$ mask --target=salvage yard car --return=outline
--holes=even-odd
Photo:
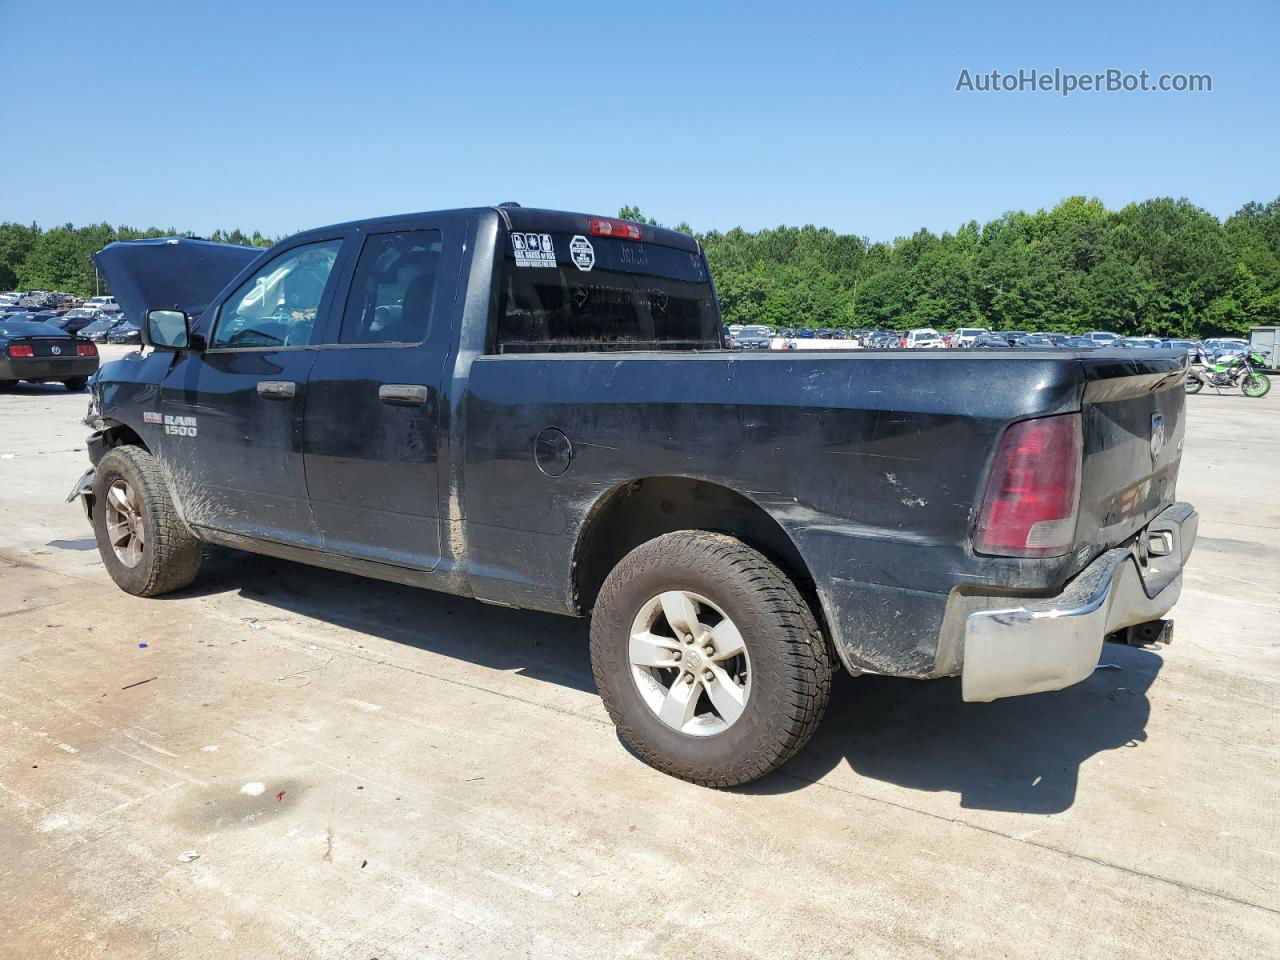
[[[708,786],[744,784],[776,768],[803,747],[823,714],[835,669],[918,678],[959,676],[964,699],[978,701],[1059,689],[1090,676],[1106,638],[1163,638],[1197,531],[1197,513],[1174,496],[1183,442],[1185,358],[1165,352],[977,351],[727,351],[706,256],[692,236],[627,221],[504,205],[345,223],[299,234],[262,253],[183,239],[111,244],[94,260],[151,349],[105,365],[91,387],[89,469],[68,498],[82,497],[107,572],[123,590],[144,597],[180,590],[197,576],[203,541],[515,607],[591,617],[590,660],[604,706],[637,755],[663,771]]]
[[[126,320],[116,320],[111,329],[106,332],[106,342],[113,344],[141,344],[140,328]]]
[[[973,347],[980,336],[991,332],[984,328],[958,328],[951,334],[948,347],[961,349]]]
[[[100,314],[96,309],[86,308],[73,308],[52,322],[61,329],[71,334],[81,334],[87,328],[99,321]]]
[[[0,322],[0,388],[12,387],[20,381],[35,382],[61,382],[69,391],[76,392],[83,390],[88,380],[98,369],[99,358],[96,346],[90,341],[79,338],[47,322],[2,318]]]
[[[942,337],[936,330],[929,328],[911,329],[906,336],[904,346],[909,349],[946,349],[946,344]]]

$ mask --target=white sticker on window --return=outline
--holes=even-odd
[[[555,254],[551,236],[547,234],[512,232],[511,237],[516,265],[523,267],[556,267]]]
[[[584,235],[573,235],[569,248],[571,257],[578,269],[584,271],[590,271],[594,265],[595,259],[593,246]]]

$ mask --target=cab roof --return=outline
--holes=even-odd
[[[350,221],[313,228],[293,234],[286,238],[290,242],[312,235],[320,235],[353,228],[385,228],[435,215],[476,219],[484,217],[497,216],[509,231],[553,232],[591,235],[590,220],[607,220],[618,221],[618,217],[520,206],[496,205],[485,207],[461,208],[390,215]],[[700,245],[692,236],[663,227],[636,223],[641,231],[641,240],[694,253],[700,253]]]

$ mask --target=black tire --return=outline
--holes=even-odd
[[[88,377],[75,377],[64,380],[63,384],[69,392],[80,392],[84,390],[88,381]]]
[[[93,526],[101,558],[113,581],[122,589],[137,596],[150,597],[180,589],[191,583],[197,574],[201,559],[201,544],[190,532],[178,515],[158,464],[149,452],[139,447],[126,445],[112,448],[100,460],[93,479]],[[131,568],[118,557],[107,536],[107,493],[116,479],[123,479],[136,493],[140,502],[139,512],[144,533],[141,561]]]
[[[1202,390],[1204,385],[1202,381],[1196,378],[1189,378],[1185,382],[1184,387],[1185,393],[1189,395],[1198,394]]]
[[[0,380],[0,390],[9,390],[15,388],[19,382],[18,380]]]
[[[1244,378],[1241,383],[1241,389],[1244,396],[1252,398],[1261,398],[1269,393],[1271,386],[1270,379],[1261,373],[1253,372]]]
[[[833,665],[828,645],[810,609],[793,582],[762,554],[730,536],[702,531],[678,531],[646,542],[625,556],[604,581],[592,614],[590,650],[594,676],[603,702],[621,734],[642,759],[663,772],[704,786],[725,787],[748,783],[775,770],[808,742],[826,707]],[[728,728],[709,736],[692,736],[663,722],[641,696],[629,657],[630,630],[639,611],[655,597],[671,589],[701,594],[737,625],[750,659],[750,692],[741,715]]]

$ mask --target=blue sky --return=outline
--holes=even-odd
[[[1110,207],[1159,195],[1186,196],[1219,216],[1280,194],[1280,109],[1276,73],[1280,3],[835,3],[571,3],[435,4],[423,2],[58,2],[0,0],[2,103],[8,146],[0,152],[0,220],[173,226],[207,233],[220,226],[282,233],[354,217],[505,201],[606,213],[632,202],[667,224],[686,220],[699,230],[814,223],[881,239],[1049,205],[1073,193],[1100,197]],[[1212,93],[957,93],[961,68],[976,73],[1034,68],[1085,73],[1106,70],[1212,74]]]

